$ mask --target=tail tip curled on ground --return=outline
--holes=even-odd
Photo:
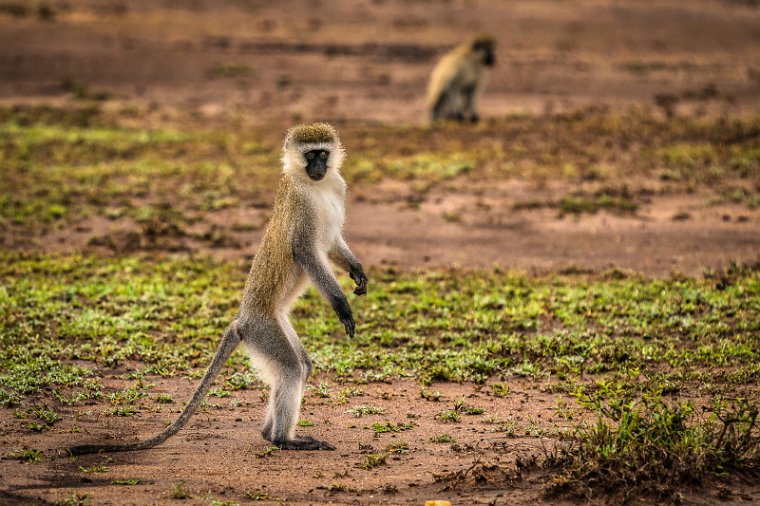
[[[125,446],[95,445],[77,445],[66,449],[66,450],[70,456],[75,456],[100,453],[105,452],[110,453],[112,452],[127,451],[135,449],[134,447],[126,445]]]
[[[102,450],[102,446],[92,445],[78,445],[71,447],[67,448],[66,450],[70,456],[76,456],[97,453]]]

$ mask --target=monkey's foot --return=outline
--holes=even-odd
[[[295,439],[279,441],[275,440],[273,444],[283,450],[334,450],[337,448],[329,443],[317,440],[309,436],[296,436]]]

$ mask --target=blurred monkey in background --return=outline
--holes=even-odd
[[[453,119],[460,122],[469,121],[474,123],[478,121],[479,117],[475,103],[485,83],[487,72],[486,67],[494,66],[495,60],[493,50],[495,42],[491,36],[481,35],[468,40],[455,48],[441,58],[432,72],[428,88],[427,106],[433,122],[443,119]]]

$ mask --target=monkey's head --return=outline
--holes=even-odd
[[[289,129],[284,142],[283,151],[283,171],[292,173],[298,177],[305,178],[312,181],[319,181],[325,178],[329,171],[337,172],[340,168],[344,155],[344,151],[336,130],[330,125],[326,123],[314,123],[310,124],[298,125]]]
[[[481,63],[486,66],[494,66],[495,62],[494,51],[495,39],[489,35],[481,35],[473,39],[471,45],[471,49],[478,57]]]

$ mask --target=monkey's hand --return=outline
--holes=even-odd
[[[367,287],[368,279],[360,263],[356,268],[352,269],[349,274],[351,278],[357,285],[354,291],[355,295],[363,295],[367,293]]]
[[[337,315],[344,326],[346,331],[350,337],[354,337],[355,331],[355,324],[350,306],[345,298],[336,300],[333,307]]]

